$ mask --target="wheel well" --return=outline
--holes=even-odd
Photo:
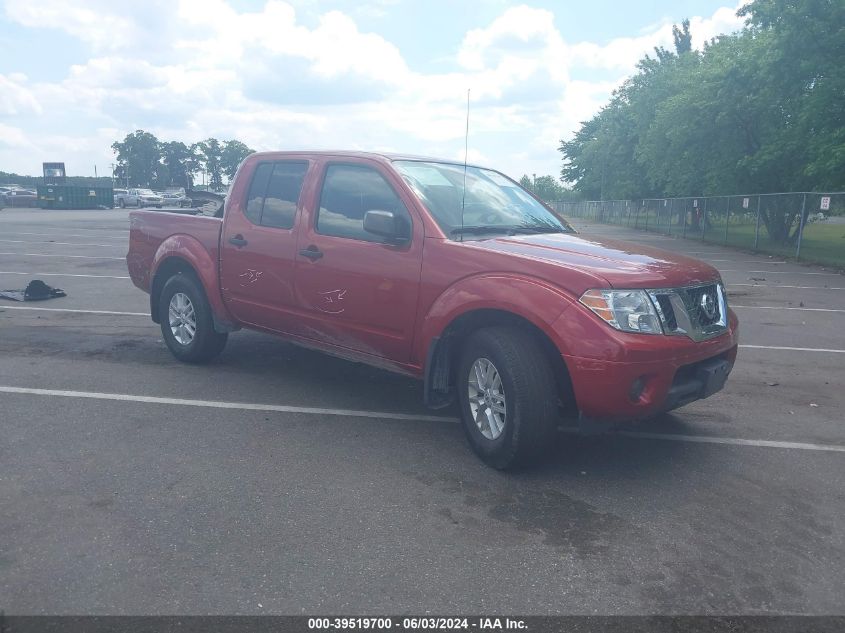
[[[472,332],[489,327],[510,327],[519,329],[527,333],[538,343],[554,372],[559,398],[565,415],[575,415],[577,411],[573,390],[568,370],[558,348],[545,332],[525,318],[510,312],[492,309],[481,309],[462,314],[451,322],[438,338],[431,343],[425,370],[425,403],[434,408],[441,408],[451,403],[455,396],[455,379],[462,346]]]
[[[190,275],[198,279],[196,272],[190,263],[184,259],[176,256],[171,256],[164,260],[160,265],[157,270],[150,289],[150,301],[151,317],[154,322],[159,323],[159,301],[161,292],[166,282],[172,277],[177,274],[183,274]]]

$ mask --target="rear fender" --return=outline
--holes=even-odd
[[[184,234],[170,236],[161,243],[154,257],[152,268],[153,272],[151,288],[151,312],[154,321],[158,322],[158,295],[169,277],[178,272],[185,272],[182,262],[187,265],[202,285],[211,308],[216,330],[223,332],[237,328],[236,322],[227,309],[219,292],[218,271],[217,262],[198,239]]]

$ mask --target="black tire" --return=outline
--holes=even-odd
[[[471,447],[483,461],[494,468],[503,470],[538,461],[550,445],[557,423],[558,413],[556,383],[551,365],[538,342],[528,333],[516,328],[504,327],[491,327],[474,332],[462,348],[458,365],[457,384],[462,424]],[[501,434],[494,438],[485,437],[472,412],[469,393],[471,382],[470,373],[478,359],[489,361],[499,375],[505,398],[505,416]]]
[[[183,362],[197,364],[208,362],[220,354],[226,345],[228,334],[214,331],[211,309],[201,284],[191,275],[180,273],[170,278],[164,285],[159,299],[159,317],[163,338],[168,348],[177,359]],[[170,306],[172,298],[179,293],[185,295],[193,309],[195,332],[191,340],[186,342],[180,342],[172,330],[170,318]]]
[[[120,200],[119,198],[118,204],[119,208],[124,209],[126,206],[125,201],[122,197]]]

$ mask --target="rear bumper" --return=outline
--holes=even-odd
[[[714,341],[699,348],[696,344],[692,344],[687,353],[682,355],[668,354],[664,357],[640,362],[616,362],[563,356],[569,370],[578,409],[583,419],[605,422],[635,421],[648,418],[710,396],[722,389],[733,367],[737,352],[736,337],[732,332],[719,337],[722,345],[713,345]]]

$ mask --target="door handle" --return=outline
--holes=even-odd
[[[242,247],[248,244],[248,240],[244,239],[242,235],[238,234],[236,236],[229,238],[228,242],[238,247]]]
[[[308,248],[300,250],[299,254],[310,259],[310,260],[315,261],[323,257],[323,254],[316,245],[310,245]]]

